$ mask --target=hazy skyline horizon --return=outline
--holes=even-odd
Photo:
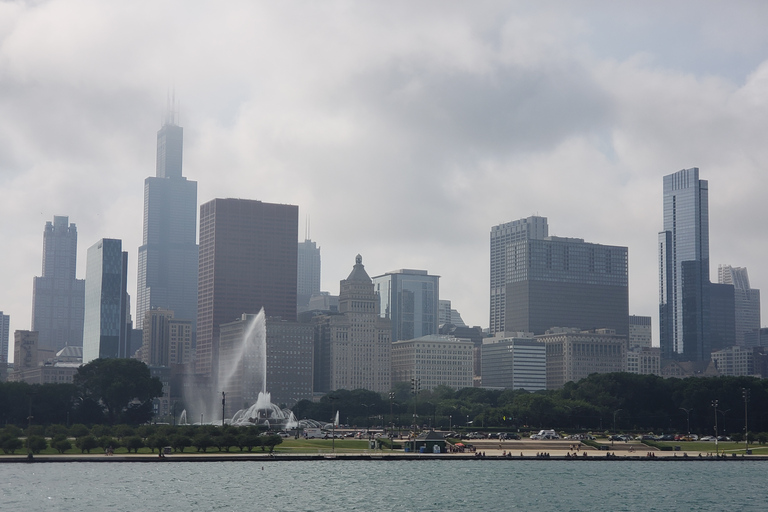
[[[764,138],[768,124],[768,37],[763,27],[768,5],[745,1],[724,6],[714,1],[609,5],[591,1],[530,3],[491,1],[468,5],[459,2],[389,3],[236,2],[225,6],[169,1],[106,5],[91,0],[55,1],[0,3],[0,156],[0,219],[4,241],[0,310],[11,316],[11,351],[14,331],[31,328],[32,278],[42,274],[42,229],[56,215],[66,215],[78,228],[78,278],[84,278],[86,249],[102,238],[120,238],[129,254],[129,292],[135,313],[137,256],[141,244],[144,178],[155,175],[156,139],[170,90],[180,99],[179,125],[184,127],[184,176],[198,182],[198,206],[214,198],[238,197],[299,206],[300,240],[310,217],[310,237],[322,250],[322,289],[335,295],[360,253],[371,276],[402,268],[422,269],[440,277],[440,299],[449,299],[467,324],[487,327],[489,312],[489,233],[492,226],[537,214],[548,218],[551,235],[581,238],[588,242],[629,247],[630,314],[651,316],[658,346],[658,281],[657,236],[662,227],[662,176],[697,166],[710,191],[710,279],[716,280],[718,263],[747,268],[753,289],[768,287],[768,270],[761,258],[768,248],[767,203],[759,196],[768,184]]]

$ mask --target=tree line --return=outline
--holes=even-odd
[[[206,452],[210,449],[216,449],[220,452],[229,452],[233,449],[250,452],[257,448],[272,453],[275,447],[282,443],[282,436],[266,433],[266,428],[259,426],[236,427],[232,426],[196,425],[173,426],[167,425],[143,425],[135,427],[126,424],[114,425],[95,425],[90,428],[83,424],[76,424],[69,427],[59,424],[47,425],[31,425],[24,429],[9,424],[0,430],[0,450],[6,454],[29,452],[37,454],[49,448],[59,453],[90,453],[94,451],[113,453],[118,450],[129,453],[137,453],[148,448],[151,453],[160,452],[169,447],[175,452],[183,452],[187,449],[194,449],[198,452]]]
[[[327,394],[319,401],[299,401],[292,409],[297,419],[310,419],[331,423],[338,411],[340,423],[358,427],[433,427],[456,430],[493,430],[522,431],[554,428],[571,431],[690,432],[712,436],[716,420],[719,433],[743,433],[745,425],[745,389],[748,395],[746,410],[748,431],[768,432],[768,381],[751,377],[729,377],[665,379],[658,376],[621,373],[592,375],[578,382],[569,382],[562,389],[536,392],[471,388],[456,390],[443,386],[413,394],[409,383],[396,383],[391,392],[382,394],[365,390],[338,390]],[[150,377],[148,368],[141,362],[129,359],[95,360],[80,368],[73,384],[52,384],[0,383],[0,426],[61,425],[141,425],[152,421],[152,399],[161,395],[162,385],[158,379]]]
[[[562,389],[536,392],[467,388],[455,391],[445,386],[413,394],[408,383],[397,383],[392,394],[380,394],[362,390],[337,390],[326,395],[318,402],[302,401],[292,408],[296,417],[330,421],[338,410],[341,423],[362,427],[383,426],[409,427],[415,423],[420,427],[436,427],[455,430],[521,430],[555,429],[571,431],[602,431],[661,432],[690,432],[713,436],[716,415],[719,433],[743,433],[745,422],[744,389],[748,392],[747,411],[748,431],[768,432],[768,380],[746,377],[729,377],[666,379],[653,375],[639,375],[627,373],[592,374],[579,382],[568,382]]]

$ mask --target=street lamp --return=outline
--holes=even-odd
[[[686,411],[687,419],[687,432],[690,437],[691,432],[690,425],[690,414],[693,410],[693,408],[688,409],[686,408],[680,407],[679,409],[684,411],[685,413]]]
[[[747,415],[748,409],[748,405],[750,390],[743,387],[742,392],[744,400],[745,424],[744,428],[745,434],[745,455],[749,454],[748,441],[748,419]]]
[[[222,402],[221,400],[222,406],[222,427],[224,427],[225,413],[226,397],[225,392],[222,391]]]
[[[452,430],[452,415],[449,415],[449,432],[453,431]]]
[[[369,435],[370,433],[370,429],[369,425],[370,421],[370,408],[375,404],[362,404],[360,405],[366,408],[366,431]]]
[[[613,429],[614,435],[616,432],[616,419],[617,413],[622,411],[624,409],[618,409],[613,412]]]
[[[711,404],[714,410],[715,418],[715,423],[714,427],[715,433],[716,457],[717,455],[719,458],[718,437],[717,414],[718,410],[717,409],[718,404],[718,400],[713,400]]]

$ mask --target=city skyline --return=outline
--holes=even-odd
[[[12,331],[31,329],[31,281],[40,271],[40,228],[55,215],[67,215],[79,228],[78,279],[85,278],[85,249],[104,236],[119,237],[134,263],[142,234],[143,182],[156,165],[156,137],[170,89],[181,101],[178,124],[184,125],[184,174],[198,183],[198,205],[217,197],[238,197],[300,206],[299,219],[312,215],[312,237],[323,250],[322,290],[333,292],[348,271],[349,254],[365,253],[368,270],[376,275],[394,268],[422,268],[441,277],[440,290],[469,325],[488,326],[488,228],[499,223],[536,214],[546,215],[558,230],[549,233],[629,248],[630,313],[654,318],[654,343],[658,344],[658,281],[657,234],[661,226],[662,177],[683,168],[699,167],[710,189],[710,281],[718,264],[749,268],[751,285],[760,290],[768,279],[768,269],[761,261],[768,228],[759,222],[768,212],[759,195],[768,183],[763,135],[768,125],[765,81],[768,77],[768,38],[762,26],[768,7],[761,4],[648,6],[594,6],[564,2],[552,8],[513,2],[446,6],[408,5],[344,7],[304,6],[306,17],[294,6],[268,5],[209,8],[162,2],[151,12],[140,5],[105,6],[82,0],[90,16],[78,19],[74,38],[72,13],[61,2],[1,4],[2,69],[7,90],[0,102],[0,128],[6,136],[0,147],[0,214],[3,237],[14,244],[3,256],[0,309],[10,316]],[[137,265],[129,263],[128,288],[136,306]],[[124,46],[137,31],[145,35],[135,45]],[[171,13],[179,23],[165,23]]]

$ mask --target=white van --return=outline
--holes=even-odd
[[[559,434],[553,430],[540,430],[538,433],[530,436],[530,439],[537,440],[548,439],[546,440],[560,439]]]

